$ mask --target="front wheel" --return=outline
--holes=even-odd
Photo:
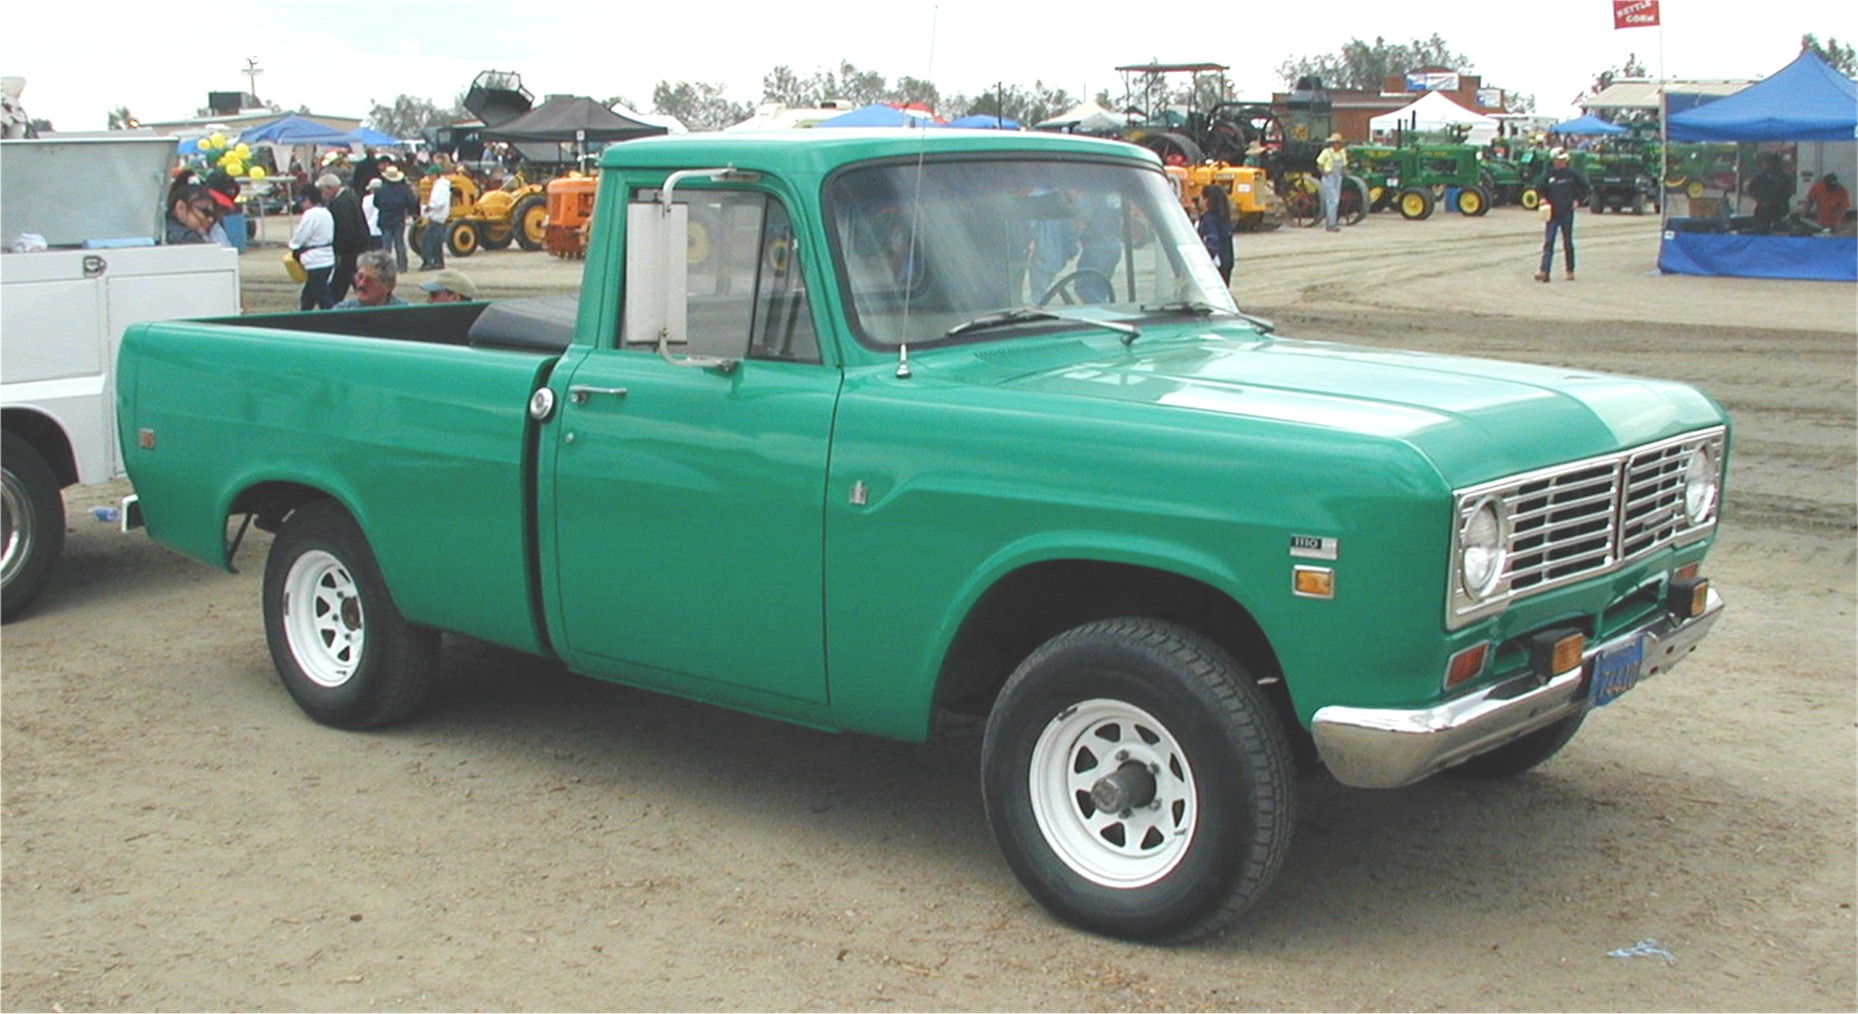
[[[991,826],[1008,863],[1024,887],[1054,915],[1089,931],[1135,940],[1190,940],[1216,932],[1238,917],[1269,885],[1289,851],[1295,806],[1291,751],[1272,707],[1244,669],[1221,648],[1190,630],[1161,621],[1126,618],[1088,623],[1049,640],[1020,665],[1004,687],[988,720],[982,751],[983,795]]]
[[[398,612],[363,533],[344,509],[330,501],[316,501],[293,512],[280,531],[267,557],[262,594],[267,641],[280,679],[301,708],[318,722],[340,728],[363,729],[389,724],[411,715],[425,700],[432,682],[439,640],[437,631],[412,625]]]
[[[56,477],[37,450],[24,439],[7,432],[0,446],[0,541],[0,619],[13,620],[44,590],[62,550],[65,532],[64,504]]]
[[[1449,769],[1452,773],[1467,777],[1486,779],[1504,779],[1523,773],[1547,761],[1569,743],[1582,726],[1588,712],[1582,711],[1490,751],[1475,756]]]
[[[466,219],[459,219],[448,223],[446,235],[446,246],[450,254],[459,257],[468,257],[477,251],[481,244],[481,235],[475,223]]]

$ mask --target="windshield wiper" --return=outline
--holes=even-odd
[[[1263,334],[1274,333],[1275,325],[1270,320],[1252,315],[1243,311],[1235,311],[1201,301],[1177,301],[1144,306],[1140,308],[1143,312],[1154,313],[1175,313],[1201,317],[1208,317],[1216,314],[1235,316],[1253,326]]]
[[[1203,317],[1232,312],[1204,301],[1173,301],[1157,304],[1140,306],[1141,311],[1147,313],[1161,313],[1180,314]]]
[[[1073,316],[1033,307],[1021,307],[982,316],[951,327],[944,332],[944,337],[957,337],[962,335],[1044,321],[1065,321],[1099,328],[1119,334],[1127,345],[1142,334],[1138,328],[1129,324]]]

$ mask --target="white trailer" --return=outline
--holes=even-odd
[[[3,547],[0,551],[0,617],[10,622],[41,592],[52,574],[65,537],[64,487],[108,482],[124,474],[115,426],[114,365],[118,342],[127,325],[149,320],[228,315],[239,313],[238,258],[234,249],[209,245],[161,245],[166,210],[161,206],[176,145],[171,137],[9,139],[0,143],[0,302],[0,421],[5,431],[0,466]],[[15,246],[39,246],[21,237],[38,237],[46,248],[14,253]]]

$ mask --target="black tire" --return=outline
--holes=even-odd
[[[483,248],[489,250],[502,250],[507,248],[512,244],[514,237],[513,231],[507,224],[500,227],[493,223],[486,223],[478,229],[479,240]]]
[[[29,442],[9,432],[0,445],[0,484],[3,488],[0,529],[0,620],[10,621],[18,617],[40,594],[48,582],[62,550],[65,532],[65,516],[60,484],[42,456]]]
[[[548,222],[547,201],[544,195],[532,194],[519,200],[513,208],[511,218],[515,242],[523,249],[532,251],[542,249],[545,241]]]
[[[1488,213],[1491,203],[1491,199],[1488,191],[1480,186],[1460,189],[1457,194],[1456,209],[1462,215],[1473,217],[1480,217]]]
[[[425,701],[433,682],[439,632],[407,623],[393,602],[365,536],[346,511],[331,501],[315,501],[292,513],[281,528],[267,558],[263,584],[263,607],[268,645],[282,683],[301,708],[319,723],[346,729],[365,729],[390,724],[411,715]]]
[[[1408,220],[1424,220],[1432,216],[1436,203],[1436,199],[1430,190],[1422,187],[1411,187],[1402,189],[1394,201],[1403,217]]]
[[[459,219],[448,223],[446,235],[446,246],[449,254],[459,257],[467,257],[475,253],[481,244],[481,235],[474,222],[466,219]]]
[[[1484,779],[1508,778],[1530,770],[1554,756],[1572,739],[1582,726],[1587,712],[1583,711],[1488,752],[1475,756],[1447,770],[1460,776]]]
[[[1360,223],[1366,215],[1371,204],[1368,186],[1364,180],[1357,176],[1349,175],[1344,178],[1338,205],[1338,220],[1342,225],[1352,226]]]
[[[1007,681],[989,716],[982,751],[983,794],[989,820],[1007,862],[1028,892],[1057,917],[1089,931],[1135,940],[1190,940],[1216,932],[1236,919],[1269,886],[1288,852],[1296,815],[1292,752],[1273,708],[1245,670],[1227,652],[1189,629],[1150,619],[1125,618],[1090,623],[1052,638],[1027,658]],[[1128,809],[1108,810],[1121,790],[1133,790]]]

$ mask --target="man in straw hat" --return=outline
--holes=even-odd
[[[1317,156],[1317,166],[1319,173],[1319,184],[1327,232],[1339,232],[1338,216],[1342,184],[1348,160],[1344,139],[1340,133],[1332,133],[1328,139],[1328,145]]]

